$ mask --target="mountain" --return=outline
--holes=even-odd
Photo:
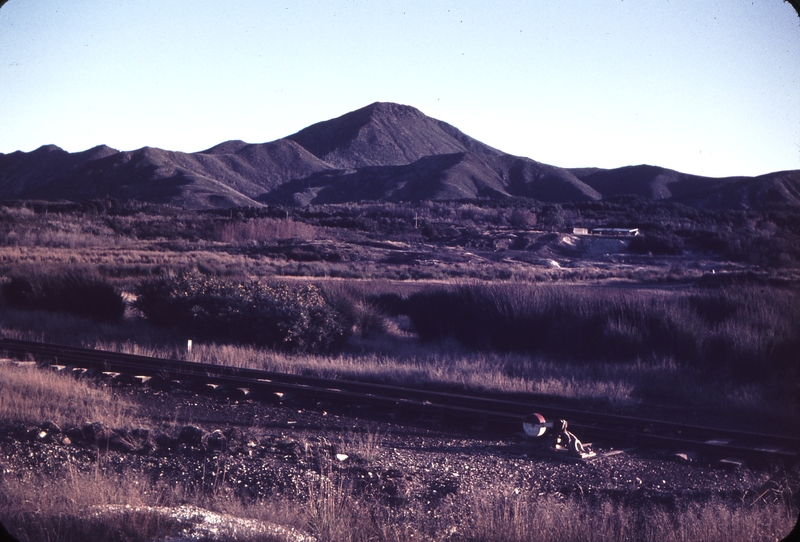
[[[319,158],[338,168],[349,169],[373,166],[407,165],[427,156],[468,152],[482,155],[499,156],[503,153],[467,136],[448,124],[428,117],[415,108],[392,103],[379,102],[331,120],[312,125],[287,138],[296,142]]]
[[[582,181],[602,194],[604,198],[622,195],[636,195],[653,200],[667,200],[701,208],[718,209],[743,209],[782,206],[800,206],[800,170],[777,172],[755,177],[736,177],[714,178],[691,175],[660,167],[645,165],[639,165],[607,170],[598,169],[570,170]]]
[[[310,126],[284,138],[259,145],[230,140],[198,153],[182,153],[147,147],[133,151],[118,151],[102,145],[80,153],[69,153],[51,144],[27,153],[0,154],[0,199],[81,200],[106,197],[172,204],[194,209],[258,206],[267,203],[301,205],[371,200],[406,201],[525,197],[552,203],[599,200],[628,193],[653,200],[674,201],[698,207],[743,209],[771,206],[800,206],[800,171],[779,172],[757,177],[707,178],[647,165],[606,170],[597,168],[565,169],[502,152],[472,138],[447,123],[427,116],[413,107],[391,103],[375,103],[361,109]]]
[[[495,198],[522,196],[546,202],[589,201],[602,199],[601,195],[564,170],[538,163],[532,160],[508,155],[500,156],[484,155],[466,152],[425,156],[410,164],[387,166],[369,166],[344,171],[338,170],[319,173],[304,179],[289,182],[260,198],[263,203],[278,203],[296,205],[341,203],[364,200],[407,201]]]
[[[19,151],[9,154],[0,154],[0,196],[4,199],[29,199],[29,193],[34,193],[51,180],[74,170],[82,165],[117,153],[117,151],[106,146],[99,146],[83,152],[71,154],[54,145],[45,145],[29,153],[24,153]]]
[[[172,204],[198,209],[261,205],[253,199],[296,177],[301,177],[332,168],[295,143],[287,140],[255,145],[223,144],[201,153],[181,153],[146,147],[135,151],[106,153],[97,158],[77,159],[82,153],[72,155],[54,146],[43,147],[27,154],[21,153],[0,156],[0,199],[33,199],[78,201],[104,197]]]

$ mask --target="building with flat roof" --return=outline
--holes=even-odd
[[[590,232],[595,235],[620,236],[639,236],[639,228],[603,228],[593,228]]]

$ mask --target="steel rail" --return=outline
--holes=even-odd
[[[796,460],[800,455],[800,438],[784,435],[772,435],[736,430],[715,428],[615,414],[610,414],[515,401],[349,380],[334,379],[160,358],[5,338],[0,338],[0,351],[19,358],[34,357],[39,361],[48,360],[56,364],[104,371],[146,376],[160,375],[170,380],[192,380],[217,384],[232,388],[244,388],[257,393],[287,392],[318,399],[367,404],[391,408],[399,407],[420,411],[432,411],[468,419],[481,419],[494,425],[519,427],[525,416],[536,410],[549,418],[567,418],[571,428],[595,438],[655,445],[682,446],[709,452],[726,452]]]

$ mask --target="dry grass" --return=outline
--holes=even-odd
[[[65,471],[58,476],[46,476],[27,472],[19,476],[4,476],[0,485],[0,500],[4,525],[22,542],[75,542],[93,539],[112,542],[133,541],[142,542],[180,534],[174,523],[142,513],[132,513],[109,520],[95,513],[94,506],[117,504],[136,506],[166,504],[175,504],[181,497],[181,491],[162,482],[153,484],[151,480],[125,475],[110,475],[97,471],[85,473],[65,465]]]
[[[400,337],[394,340],[394,347],[377,352],[373,350],[331,356],[281,353],[266,349],[231,345],[195,344],[190,354],[183,345],[163,348],[147,347],[132,343],[96,343],[98,348],[137,354],[190,360],[199,362],[297,374],[311,374],[327,377],[371,381],[413,387],[425,386],[455,390],[537,395],[582,401],[603,402],[614,408],[628,408],[683,405],[724,413],[733,420],[740,415],[759,416],[768,423],[791,428],[799,413],[788,407],[786,398],[791,392],[791,382],[769,380],[753,382],[710,379],[703,371],[686,367],[669,358],[631,363],[621,362],[567,363],[553,359],[515,354],[480,353],[468,351],[456,344],[418,345],[413,339]]]
[[[63,427],[79,426],[86,423],[99,422],[108,427],[130,427],[134,422],[135,409],[133,405],[115,396],[108,389],[95,387],[89,381],[77,380],[73,377],[28,366],[18,366],[10,362],[0,362],[0,423],[13,424],[36,424],[49,421]]]
[[[722,502],[691,506],[672,511],[665,507],[643,504],[639,508],[605,502],[593,505],[582,502],[551,497],[533,499],[529,496],[501,490],[496,494],[476,498],[468,506],[471,531],[455,539],[479,542],[531,542],[536,541],[559,542],[615,542],[625,540],[634,540],[642,542],[698,541],[709,542],[727,542],[733,540],[762,541],[774,541],[788,533],[795,520],[790,509],[765,507],[731,506]]]
[[[382,450],[384,447],[385,435],[375,429],[374,431],[364,431],[362,432],[354,431],[344,434],[340,438],[341,442],[336,448],[346,455],[356,457],[364,461],[373,462],[379,458]]]
[[[214,240],[225,243],[240,244],[263,241],[271,241],[281,239],[296,239],[309,240],[326,238],[325,229],[289,219],[260,218],[247,221],[231,221],[219,224],[214,228]]]
[[[250,347],[229,345],[195,344],[190,355],[182,349],[170,348],[147,348],[131,343],[101,343],[98,348],[159,357],[175,357],[198,362],[299,374],[313,374],[327,377],[385,382],[408,386],[440,386],[480,391],[539,394],[578,399],[604,399],[616,404],[631,404],[640,402],[634,396],[634,381],[647,371],[647,378],[658,379],[661,374],[671,373],[675,368],[667,364],[661,367],[603,364],[596,364],[571,367],[549,360],[533,359],[513,354],[490,354],[465,352],[455,345],[420,347],[410,347],[406,355],[392,355],[376,353],[346,354],[331,356],[299,354],[295,355]]]
[[[785,503],[751,505],[716,502],[669,507],[655,504],[625,504],[608,501],[593,502],[532,494],[501,484],[484,494],[449,495],[435,511],[411,505],[406,511],[389,508],[355,491],[332,473],[310,474],[304,482],[306,496],[294,502],[276,498],[257,501],[240,500],[226,491],[219,495],[200,494],[181,486],[116,474],[80,473],[68,468],[62,478],[30,474],[17,478],[4,475],[0,484],[0,518],[22,542],[76,542],[93,538],[106,541],[145,541],[178,535],[178,524],[149,507],[172,507],[194,505],[239,518],[257,519],[311,534],[320,542],[446,540],[454,542],[617,542],[625,539],[646,542],[725,542],[733,540],[773,542],[791,531],[797,511]],[[123,516],[97,513],[98,506],[130,504],[132,510]],[[280,540],[251,534],[233,539],[242,542]]]
[[[0,272],[10,274],[42,273],[67,271],[79,267],[115,280],[123,286],[131,287],[144,277],[201,269],[217,275],[254,276],[274,276],[285,262],[277,262],[267,258],[248,258],[242,255],[220,252],[204,243],[182,250],[172,250],[153,242],[137,241],[128,246],[122,247],[107,246],[82,248],[0,246]]]

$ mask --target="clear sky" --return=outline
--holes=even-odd
[[[612,167],[648,163],[706,176],[755,175],[786,169],[800,169],[800,20],[788,2],[774,0],[238,0],[9,0],[0,10],[0,152],[27,151],[52,143],[74,153],[102,143],[123,151],[149,146],[192,153],[233,138],[255,143],[271,141],[379,100],[409,104],[500,150],[563,167]]]

